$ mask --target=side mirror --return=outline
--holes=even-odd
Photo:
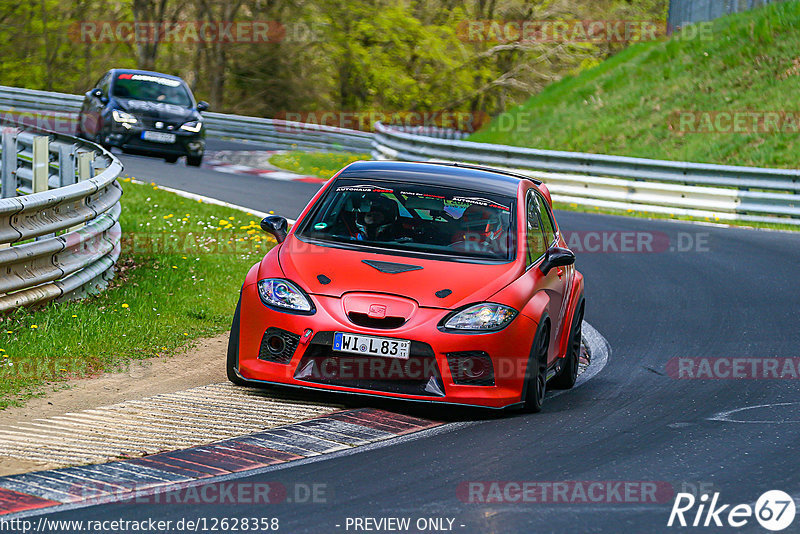
[[[278,243],[282,243],[285,239],[287,235],[288,226],[288,222],[286,218],[276,215],[269,215],[263,219],[260,224],[261,228],[266,232],[274,236]]]
[[[206,111],[210,108],[208,102],[204,101],[199,101],[196,107],[197,111],[201,112]]]
[[[551,247],[547,252],[539,268],[544,275],[547,275],[552,268],[571,265],[575,263],[575,254],[570,250],[565,248],[555,247]]]
[[[97,88],[91,90],[89,94],[93,97],[98,99],[101,103],[106,104],[107,104],[109,100],[103,93],[101,89]]]

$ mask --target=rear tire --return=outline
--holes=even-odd
[[[176,163],[179,157],[180,156],[172,155],[167,155],[169,156],[165,156],[164,158],[167,163]]]
[[[199,167],[202,163],[203,156],[202,154],[200,155],[190,155],[186,156],[186,162],[187,166]]]
[[[239,354],[239,333],[240,315],[241,295],[240,297],[233,318],[229,339],[227,355],[227,362],[226,367],[228,380],[237,386],[244,386],[248,384],[237,374]]]
[[[573,318],[567,350],[561,369],[555,377],[550,381],[553,388],[558,389],[571,389],[575,384],[578,374],[578,368],[582,335],[582,325],[584,310],[584,305],[582,300]]]
[[[523,410],[532,413],[537,413],[541,411],[544,401],[546,390],[547,359],[550,333],[549,322],[544,314],[535,335],[526,369],[525,383],[523,395]]]

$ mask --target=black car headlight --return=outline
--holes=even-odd
[[[301,289],[290,281],[283,279],[265,279],[258,282],[258,292],[263,304],[272,308],[277,308],[282,311],[310,314],[315,311],[313,304],[307,294]]]
[[[448,331],[477,332],[490,332],[502,330],[515,318],[518,312],[511,307],[500,304],[487,302],[471,305],[463,309],[455,311],[446,317],[440,324],[441,328]]]
[[[183,124],[180,128],[182,130],[194,133],[196,133],[200,131],[202,127],[202,121],[190,121]]]
[[[114,109],[112,112],[112,117],[115,122],[128,125],[137,123],[136,117],[126,112]]]

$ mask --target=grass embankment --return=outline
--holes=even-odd
[[[290,151],[273,155],[269,160],[271,164],[286,170],[300,174],[322,178],[329,179],[342,168],[355,161],[372,159],[369,154],[346,153],[331,153]]]
[[[780,121],[781,128],[770,128],[768,115],[759,127],[730,133],[726,115],[718,113],[774,112],[781,114],[798,114],[800,107],[797,100],[800,85],[800,2],[791,1],[721,18],[711,23],[711,32],[701,32],[691,39],[692,29],[663,41],[635,44],[596,67],[551,85],[522,105],[496,118],[484,129],[471,136],[470,141],[496,143],[538,148],[724,164],[795,168],[800,147],[800,122],[791,117]],[[679,112],[694,112],[686,122],[682,129]],[[751,124],[753,120],[739,114],[744,125]]]
[[[2,319],[0,339],[0,408],[23,401],[68,378],[91,376],[104,371],[121,369],[131,361],[175,353],[191,344],[192,340],[221,333],[229,329],[240,286],[249,267],[261,258],[275,242],[260,230],[258,218],[239,211],[183,198],[155,187],[122,180],[124,190],[121,223],[123,231],[123,252],[118,264],[121,271],[109,289],[99,296],[81,301],[49,305],[33,310],[19,310]]]

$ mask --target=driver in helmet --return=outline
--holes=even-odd
[[[396,202],[380,194],[371,193],[364,196],[361,200],[356,219],[356,225],[358,229],[357,239],[373,241],[390,241],[396,239],[396,224],[399,218],[399,209]]]

